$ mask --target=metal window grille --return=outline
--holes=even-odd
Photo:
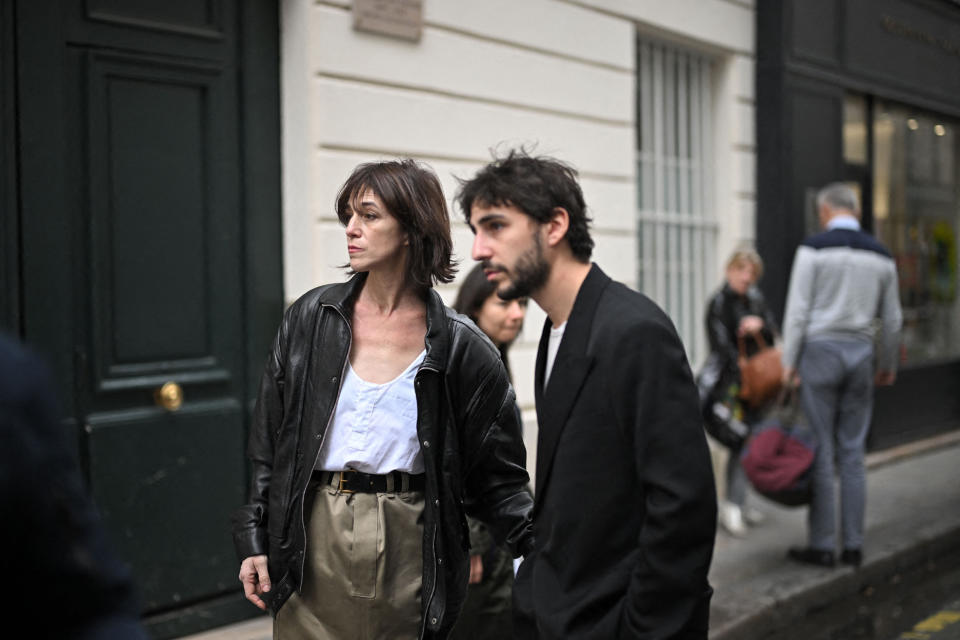
[[[638,145],[638,209],[639,287],[666,311],[673,321],[686,347],[689,360],[694,366],[705,358],[708,349],[703,321],[707,298],[714,284],[714,270],[718,225],[714,212],[712,165],[712,61],[709,57],[641,39],[638,43],[637,123]]]

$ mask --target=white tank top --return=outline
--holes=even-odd
[[[381,384],[370,383],[361,379],[348,364],[332,422],[328,428],[316,467],[321,470],[336,471],[350,468],[367,473],[384,474],[396,470],[417,474],[425,470],[417,432],[417,404],[414,387],[416,373],[426,354],[425,349],[401,374],[391,381]]]

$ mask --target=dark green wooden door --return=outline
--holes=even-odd
[[[276,137],[266,149],[248,150],[249,115],[258,113],[250,87],[276,85],[252,74],[276,74],[276,68],[245,57],[242,38],[257,40],[251,31],[275,28],[275,18],[268,13],[265,28],[251,23],[251,10],[238,0],[24,0],[17,5],[22,214],[23,327],[26,339],[45,348],[54,360],[93,495],[121,554],[133,567],[146,615],[182,619],[184,609],[221,599],[240,605],[237,565],[229,538],[229,514],[245,497],[244,449],[249,397],[264,352],[267,317],[281,293],[261,295],[264,281],[278,282],[276,267],[263,279],[263,252],[256,243],[275,241],[276,235],[257,236],[257,221],[270,217],[256,205],[270,196],[245,185],[264,160],[252,161],[259,153],[276,160]],[[182,406],[161,405],[159,390],[166,384],[182,393]],[[270,226],[279,229],[277,208]]]

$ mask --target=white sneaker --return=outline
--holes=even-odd
[[[743,519],[742,509],[737,505],[729,502],[725,502],[720,506],[719,513],[719,520],[721,527],[734,537],[745,537],[748,531]]]
[[[748,525],[755,526],[761,525],[767,518],[763,512],[751,506],[747,506],[742,509],[743,518]]]

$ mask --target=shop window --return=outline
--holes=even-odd
[[[892,251],[898,267],[901,303],[904,313],[903,343],[908,366],[960,357],[960,304],[957,288],[957,246],[960,227],[960,134],[960,121],[898,105],[879,102],[874,103],[873,134],[873,177],[872,210],[875,235]]]
[[[683,49],[639,39],[638,44],[637,112],[639,288],[664,308],[674,322],[687,350],[688,359],[695,364],[705,358],[707,347],[702,322],[707,296],[717,285],[714,266],[718,225],[714,213],[712,174],[713,62],[711,58]]]
[[[844,101],[843,154],[845,164],[859,166],[864,166],[868,164],[868,131],[869,125],[867,100],[865,96],[853,94],[848,94]]]

